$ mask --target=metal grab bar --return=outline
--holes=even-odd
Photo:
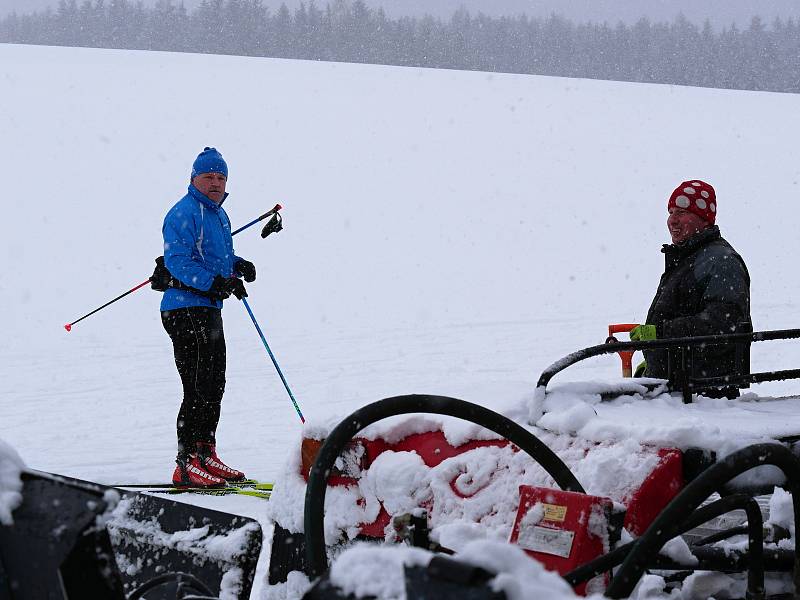
[[[628,351],[659,349],[686,349],[700,346],[715,345],[737,342],[758,342],[800,338],[800,328],[768,331],[713,335],[678,338],[668,338],[649,341],[607,343],[578,350],[553,363],[542,372],[536,386],[536,396],[542,400],[547,392],[547,385],[556,374],[577,363],[596,356]],[[758,373],[750,373],[714,378],[697,379],[693,382],[689,381],[683,390],[685,397],[687,389],[696,389],[702,386],[731,385],[800,378],[800,369],[787,370]]]

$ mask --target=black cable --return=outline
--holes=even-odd
[[[758,508],[757,503],[746,494],[734,494],[703,506],[694,512],[682,523],[675,527],[668,540],[681,535],[721,515],[734,510],[747,509],[748,504],[752,503],[749,510],[753,510],[753,505]],[[618,547],[612,551],[589,562],[571,571],[563,576],[569,585],[576,586],[608,571],[621,564],[635,545],[637,541],[632,541]],[[753,521],[758,523],[761,528],[761,515],[759,510],[758,515],[753,517]]]
[[[324,504],[328,476],[337,458],[348,442],[361,430],[371,424],[391,416],[412,413],[440,414],[460,418],[482,426],[502,436],[517,446],[543,467],[561,489],[586,493],[569,469],[558,456],[530,432],[511,420],[487,408],[450,397],[426,395],[407,395],[384,399],[366,406],[356,411],[339,423],[329,435],[322,446],[310,471],[305,499],[304,522],[308,575],[313,578],[321,575],[328,569],[324,535]]]
[[[672,583],[682,584],[686,578],[695,573],[695,570],[682,570],[667,574],[662,575],[663,578],[666,584],[674,584]]]
[[[193,582],[180,581],[176,591],[176,600],[219,600],[218,596],[214,595],[208,588],[198,586],[192,583]]]
[[[208,596],[213,596],[213,592],[201,581],[196,577],[188,573],[178,572],[170,572],[155,577],[149,580],[135,589],[128,595],[127,600],[137,600],[142,597],[148,592],[163,585],[176,581],[180,584],[181,583],[194,588],[199,592]]]
[[[741,535],[748,532],[748,525],[743,525],[720,531],[697,540],[692,543],[692,547],[698,547],[716,543],[720,541],[726,540],[737,535]]]
[[[693,510],[702,502],[731,479],[757,466],[772,465],[779,467],[786,477],[789,490],[792,494],[795,522],[800,514],[800,460],[788,449],[782,445],[765,443],[753,445],[733,453],[710,467],[687,485],[668,505],[635,543],[635,547],[629,552],[605,594],[608,598],[619,599],[629,596],[648,564],[657,554],[660,549],[670,538],[676,522],[680,522],[682,515]],[[800,535],[795,540],[794,580],[795,594],[800,593]]]
[[[732,552],[729,548],[714,546],[700,546],[692,549],[692,554],[698,562],[689,565],[687,561],[680,561],[672,559],[662,554],[657,555],[648,565],[648,569],[673,570],[713,571],[723,573],[741,573],[747,571],[749,567],[749,555],[745,552]],[[790,573],[793,569],[795,558],[793,550],[770,547],[764,549],[764,571],[770,572]]]
[[[726,530],[709,536],[695,543],[691,549],[693,554],[702,553],[703,546],[718,541],[724,540],[740,533],[748,533],[748,559],[747,563],[748,581],[746,593],[746,600],[763,600],[765,593],[764,573],[765,569],[763,531],[763,518],[759,505],[753,498],[743,494],[734,494],[719,501],[732,499],[729,503],[738,505],[737,507],[745,510],[747,518],[747,525]],[[693,528],[681,527],[680,535]],[[694,519],[692,525],[697,521]]]

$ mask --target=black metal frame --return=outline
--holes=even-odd
[[[578,362],[597,356],[626,351],[665,349],[669,351],[670,371],[674,375],[669,381],[669,389],[681,392],[685,403],[692,402],[692,394],[725,387],[745,388],[754,383],[792,379],[800,379],[800,369],[794,369],[755,373],[750,373],[750,343],[800,338],[800,329],[788,329],[767,331],[653,340],[634,342],[611,342],[578,350],[554,363],[542,372],[536,387],[546,395],[548,383],[555,375]],[[728,376],[702,378],[693,376],[693,352],[695,348],[724,344],[731,344],[736,346],[736,372]]]
[[[710,467],[683,489],[662,511],[639,538],[634,543],[605,592],[606,597],[614,599],[628,597],[636,584],[664,544],[672,537],[678,524],[695,511],[695,515],[704,509],[697,510],[703,501],[737,476],[754,468],[764,465],[773,465],[781,469],[786,477],[786,488],[792,495],[793,512],[796,519],[800,514],[800,460],[785,446],[775,443],[765,443],[752,445],[732,453]],[[714,570],[724,570],[731,567],[724,564],[712,565],[712,558],[720,558],[712,548],[694,547],[693,551],[704,566]],[[795,537],[792,565],[795,599],[800,595],[800,537]],[[750,572],[749,581],[753,592],[757,591],[758,574]],[[752,552],[759,541],[751,539],[753,546],[749,550],[752,561]],[[768,552],[762,555],[765,564],[771,556]]]
[[[765,555],[768,555],[770,570],[792,572],[794,565],[794,551],[785,550],[779,557],[776,550],[766,551],[763,546],[763,521],[759,506],[749,494],[734,494],[697,509],[670,532],[670,537],[678,537],[716,517],[734,510],[744,510],[747,515],[747,525],[735,531],[730,530],[723,532],[726,536],[741,532],[748,534],[748,548],[746,553],[738,551],[733,552],[703,545],[712,541],[692,544],[691,551],[696,558],[701,559],[699,563],[682,563],[659,554],[649,560],[648,568],[671,570],[737,572],[748,571],[747,600],[764,599]],[[577,568],[563,576],[570,586],[575,587],[622,564],[637,544],[633,540]]]

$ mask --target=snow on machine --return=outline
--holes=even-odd
[[[162,600],[212,598],[243,600],[249,599],[262,539],[261,526],[254,520],[178,502],[168,498],[122,490],[61,476],[33,471],[21,471],[21,503],[14,509],[12,521],[0,523],[0,600],[78,599],[127,600]]]
[[[386,597],[429,598],[564,598],[601,593],[610,598],[647,597],[708,598],[800,598],[798,539],[793,530],[800,497],[800,463],[793,446],[800,437],[800,397],[768,398],[749,393],[739,398],[718,397],[757,383],[800,378],[800,370],[750,373],[750,348],[754,342],[800,338],[800,329],[622,343],[613,336],[631,326],[610,326],[607,343],[577,351],[545,369],[532,396],[509,417],[469,402],[441,396],[413,395],[388,398],[359,409],[332,428],[306,427],[301,447],[276,484],[269,509],[275,524],[268,581],[277,597],[305,594],[305,598]],[[554,376],[583,359],[620,352],[626,377],[610,383],[549,385]],[[693,356],[697,349],[722,344],[736,347],[735,372],[723,377],[701,377],[695,372]],[[668,350],[670,380],[630,378],[633,351],[656,348]]]

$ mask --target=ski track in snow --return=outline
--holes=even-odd
[[[502,410],[530,397],[541,370],[573,350],[603,342],[607,323],[642,320],[663,268],[660,244],[666,241],[666,199],[676,183],[697,176],[714,184],[720,199],[719,220],[723,234],[746,259],[752,276],[753,317],[757,329],[794,327],[800,283],[791,275],[800,246],[795,219],[800,159],[800,100],[799,96],[510,75],[216,56],[0,45],[0,126],[7,218],[0,245],[5,261],[0,300],[7,309],[0,355],[5,384],[0,392],[0,438],[15,448],[29,467],[104,483],[166,481],[171,476],[180,388],[170,344],[158,317],[159,294],[143,289],[65,332],[61,326],[145,279],[160,251],[162,215],[184,192],[192,159],[205,144],[219,146],[232,168],[226,209],[236,227],[281,201],[286,230],[263,241],[251,230],[235,238],[237,253],[256,262],[259,278],[249,286],[251,305],[302,409],[311,421],[328,421],[382,397],[411,393],[446,394]],[[222,457],[262,481],[272,479],[300,440],[299,420],[243,308],[231,299],[224,310],[228,351],[227,386],[218,437]],[[792,343],[754,345],[753,369],[794,368],[800,353]],[[183,501],[264,519],[264,501],[242,497],[177,497]],[[553,383],[617,377],[620,363],[613,355],[581,364],[556,377]],[[202,94],[197,85],[210,72],[219,73],[219,93]],[[787,394],[798,389],[790,382],[757,387],[760,394]],[[265,579],[264,553],[252,596],[258,598]]]

